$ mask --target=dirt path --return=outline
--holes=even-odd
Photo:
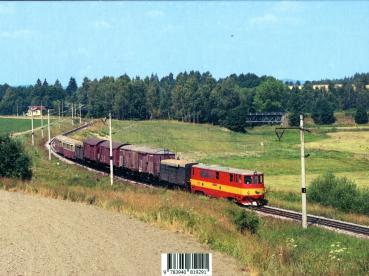
[[[196,242],[190,236],[158,229],[119,213],[110,212],[93,206],[14,193],[0,191],[0,275],[128,275],[160,275],[160,253],[165,252],[210,252],[207,248]],[[235,260],[213,251],[213,275],[242,275]]]

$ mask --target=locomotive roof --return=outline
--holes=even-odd
[[[146,146],[132,145],[126,145],[121,147],[122,149],[134,151],[143,153],[156,154],[174,154],[174,153],[167,149],[159,148],[151,148]]]
[[[128,143],[124,142],[117,142],[113,141],[112,144],[112,149],[114,150],[124,145],[128,145]],[[110,146],[110,142],[107,140],[103,142],[103,144],[102,142],[100,146],[102,147],[109,148]]]
[[[189,164],[189,165],[194,164],[199,164],[196,162],[194,162],[186,160],[169,159],[164,159],[166,160],[161,160],[161,164],[168,165],[166,166],[180,167],[184,167]]]
[[[206,169],[211,170],[237,174],[246,175],[261,174],[262,172],[255,171],[251,170],[240,169],[234,168],[225,167],[217,165],[198,164],[193,166],[195,168]]]
[[[80,141],[66,136],[60,135],[59,135],[55,137],[55,139],[60,141],[61,142],[73,145],[77,145],[81,146],[84,144]]]
[[[107,140],[103,139],[101,139],[89,137],[90,138],[86,138],[84,141],[84,143],[90,145],[94,146]]]

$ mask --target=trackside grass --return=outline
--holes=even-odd
[[[29,183],[11,179],[0,179],[1,184],[4,188],[11,191],[20,191],[55,198],[79,202],[83,202],[126,214],[156,226],[187,233],[194,236],[212,249],[223,252],[238,259],[240,263],[240,269],[253,273],[269,275],[293,275],[297,274],[316,275],[364,275],[369,273],[369,240],[364,240],[332,232],[316,227],[310,227],[304,232],[297,223],[270,218],[260,217],[260,224],[256,235],[247,230],[241,233],[229,213],[235,212],[239,207],[226,201],[197,196],[181,191],[138,186],[125,183],[117,183],[111,187],[107,176],[102,176],[74,166],[65,164],[54,158],[50,163],[47,159],[47,153],[43,146],[44,142],[37,137],[36,141],[38,146],[33,149],[29,143],[29,135],[21,137],[33,159],[34,177]]]
[[[194,124],[171,121],[152,120],[154,121],[113,121],[113,136],[116,140],[167,148],[173,150],[182,158],[213,164],[218,164],[238,168],[254,169],[265,172],[265,181],[268,192],[268,199],[271,205],[301,211],[300,187],[300,164],[299,133],[293,130],[289,130],[285,132],[281,141],[276,138],[274,127],[268,126],[258,127],[251,129],[245,134],[231,132],[221,127],[205,124]],[[306,161],[307,183],[309,184],[315,178],[329,171],[340,177],[346,177],[354,181],[361,188],[369,187],[368,181],[369,173],[369,159],[365,152],[356,152],[360,148],[366,146],[366,138],[369,131],[353,131],[351,127],[350,132],[335,130],[334,136],[345,137],[345,141],[350,141],[351,145],[356,145],[355,150],[347,150],[334,140],[331,135],[332,127],[328,128],[324,126],[306,134],[306,153],[310,154]],[[313,214],[351,221],[357,223],[369,225],[369,216],[337,211],[335,209],[308,202],[308,212]],[[107,137],[108,131],[107,126],[102,123],[98,123],[85,131],[77,133],[75,137],[79,139],[91,136]],[[354,133],[351,140],[349,138],[350,133]]]

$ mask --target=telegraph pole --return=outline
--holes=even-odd
[[[110,143],[110,147],[109,145],[110,151],[109,155],[110,157],[110,182],[112,186],[113,184],[113,161],[112,144],[112,116],[110,112],[109,115],[109,133],[110,137],[109,141]]]
[[[42,100],[41,102],[41,137],[44,138],[43,123],[43,109]]]
[[[74,115],[73,117],[74,113],[73,115],[74,110],[74,106],[73,105],[75,104],[72,103],[72,124],[74,127]]]
[[[50,117],[49,108],[48,111],[48,137],[49,153],[49,160],[51,160],[51,138],[50,123]]]
[[[79,106],[79,110],[80,108],[79,113],[79,122],[81,125],[82,121],[81,114],[81,109],[82,105],[80,103]]]
[[[18,113],[18,102],[17,105],[17,118],[19,116]]]
[[[32,128],[31,126],[32,130],[32,135],[31,133],[32,137],[32,144],[34,147],[34,127],[33,114],[33,110],[31,106],[31,124]]]
[[[61,109],[60,111],[61,105],[60,107],[61,103],[59,100],[58,110],[58,114],[59,120],[58,119],[59,127],[60,129],[60,121],[61,117],[60,119],[61,115]]]
[[[64,103],[65,102],[61,101],[62,110],[61,114],[62,112],[62,118],[64,118]]]
[[[301,183],[302,191],[301,189],[302,195],[302,226],[305,230],[307,227],[307,216],[306,197],[306,184],[305,165],[305,161],[304,142],[304,126],[303,115],[300,115],[300,130],[301,150]]]
[[[288,129],[299,130],[300,132],[300,142],[301,146],[300,150],[301,158],[301,185],[302,207],[302,225],[303,229],[307,229],[307,209],[306,204],[307,206],[306,193],[306,181],[305,164],[305,160],[309,155],[309,154],[305,156],[304,141],[304,133],[305,131],[310,132],[310,130],[309,129],[305,129],[304,126],[303,115],[300,115],[300,126],[298,127],[279,127],[275,128],[275,132],[277,136],[279,141],[280,141],[283,136],[284,132]]]

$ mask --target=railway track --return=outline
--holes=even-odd
[[[332,219],[319,216],[312,215],[308,215],[307,218],[308,224],[313,225],[322,226],[330,229],[343,231],[344,233],[351,234],[359,235],[362,237],[369,238],[369,227],[352,223]],[[267,215],[280,217],[298,221],[302,221],[302,214],[298,212],[293,211],[269,206],[262,206],[260,207],[242,207],[251,209],[258,213],[261,213]],[[107,175],[109,172],[98,170],[100,169],[90,167],[85,164],[83,164],[67,159],[56,152],[53,147],[51,147],[53,155],[65,162],[76,165],[101,174]],[[153,186],[143,182],[130,179],[115,175],[114,178],[115,179],[133,184],[138,184],[149,187],[153,187]],[[63,133],[63,135],[69,135],[80,130],[88,127],[94,123],[92,121],[69,131]]]
[[[369,227],[352,223],[332,219],[319,216],[312,215],[308,215],[307,218],[308,224],[322,226],[335,229],[344,231],[350,233],[361,235],[369,237]],[[251,208],[254,210],[261,213],[276,216],[290,219],[298,221],[302,221],[302,214],[298,212],[269,206],[263,206],[256,208]]]

